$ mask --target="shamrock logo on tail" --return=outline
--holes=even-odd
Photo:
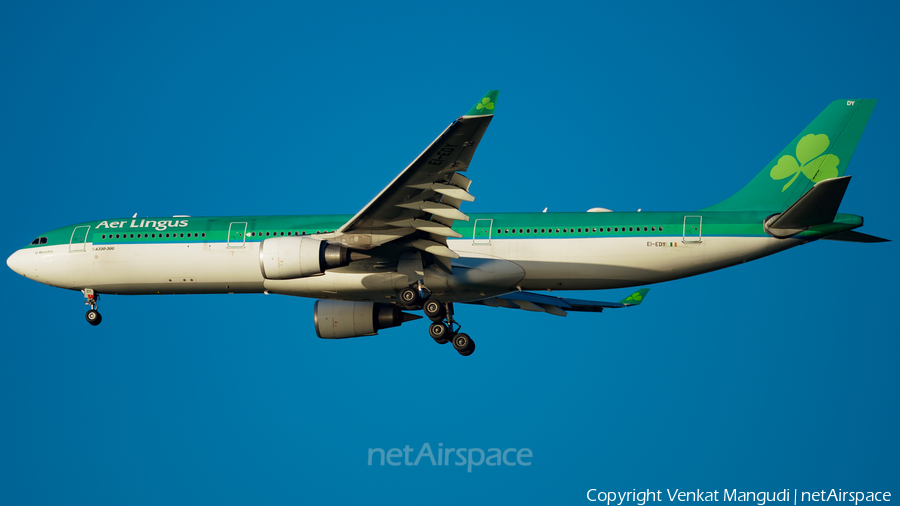
[[[485,97],[475,106],[478,111],[488,110],[489,111],[494,109],[495,105],[489,97]]]
[[[635,292],[635,293],[631,295],[627,298],[624,300],[629,301],[640,302],[643,298],[643,297],[640,292]]]
[[[792,185],[801,172],[812,182],[817,182],[838,176],[837,167],[840,161],[837,156],[830,154],[821,156],[829,146],[830,142],[826,134],[808,134],[800,139],[796,148],[796,158],[789,155],[782,156],[777,163],[771,170],[770,174],[773,179],[778,180],[793,176],[783,187],[782,192]]]

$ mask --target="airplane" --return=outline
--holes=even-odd
[[[460,208],[474,199],[465,173],[495,112],[499,91],[490,90],[464,115],[452,122],[416,159],[355,215],[254,216],[115,218],[75,224],[45,232],[7,258],[9,268],[27,278],[54,287],[82,291],[87,305],[86,321],[95,326],[103,320],[97,309],[101,294],[143,295],[156,294],[265,293],[315,298],[314,325],[318,338],[337,339],[376,335],[380,331],[423,317],[409,311],[422,311],[431,321],[428,334],[439,344],[451,343],[459,355],[470,356],[476,345],[454,318],[454,304],[463,303],[548,313],[555,316],[640,305],[649,289],[641,288],[618,302],[580,300],[531,292],[628,288],[692,276],[740,264],[821,239],[869,243],[887,241],[853,230],[863,225],[863,217],[837,212],[851,177],[843,176],[877,100],[857,99],[834,101],[742,189],[718,204],[693,212],[614,212],[598,207],[582,213],[493,213],[465,215]]]

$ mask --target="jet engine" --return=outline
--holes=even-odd
[[[340,267],[348,265],[351,261],[349,250],[339,245],[334,245],[322,240],[304,236],[292,236],[265,239],[260,246],[260,268],[264,279],[291,279],[321,274],[327,269]]]
[[[398,326],[405,322],[420,319],[421,316],[403,312],[397,307],[381,303],[323,300],[318,300],[315,305],[314,312],[315,327],[318,338],[327,339],[338,339],[376,335],[378,330]]]

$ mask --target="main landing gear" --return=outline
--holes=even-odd
[[[423,299],[420,288],[419,286],[410,286],[400,291],[399,297],[401,304],[409,308],[417,308]]]
[[[475,343],[467,334],[458,332],[461,327],[453,318],[453,308],[452,303],[443,304],[438,301],[428,300],[423,307],[424,313],[433,321],[429,328],[429,335],[439,344],[445,344],[451,342],[455,350],[462,356],[469,356],[475,351]]]
[[[86,289],[82,291],[85,297],[85,304],[90,307],[85,316],[87,322],[93,326],[99,325],[102,321],[102,317],[98,310],[97,310],[99,298],[99,294],[97,294],[91,289]]]
[[[442,345],[450,342],[458,353],[463,356],[470,356],[475,351],[475,343],[467,334],[459,332],[461,325],[453,319],[453,303],[445,303],[429,298],[430,294],[425,286],[419,282],[400,291],[399,298],[400,304],[408,309],[416,309],[421,308],[425,314],[432,322],[429,328],[429,335],[437,343]]]

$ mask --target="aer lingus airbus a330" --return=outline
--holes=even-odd
[[[271,293],[316,298],[314,321],[319,338],[334,339],[367,336],[421,317],[408,312],[422,310],[432,321],[428,334],[439,344],[450,342],[461,355],[471,355],[475,344],[454,319],[455,302],[542,312],[564,317],[568,311],[597,312],[640,304],[648,290],[641,288],[619,302],[600,302],[557,297],[525,291],[593,290],[632,287],[696,275],[753,260],[819,239],[865,242],[884,241],[852,230],[863,225],[863,217],[837,212],[850,178],[844,174],[876,101],[857,99],[834,101],[742,189],[719,204],[694,212],[609,212],[602,208],[583,213],[495,213],[466,215],[459,209],[470,200],[470,179],[464,175],[496,110],[498,91],[490,91],[463,116],[455,120],[404,170],[355,215],[117,218],[76,224],[46,232],[10,256],[6,264],[15,272],[44,284],[83,292],[90,308],[85,318],[95,326],[102,320],[96,308],[101,294]]]

